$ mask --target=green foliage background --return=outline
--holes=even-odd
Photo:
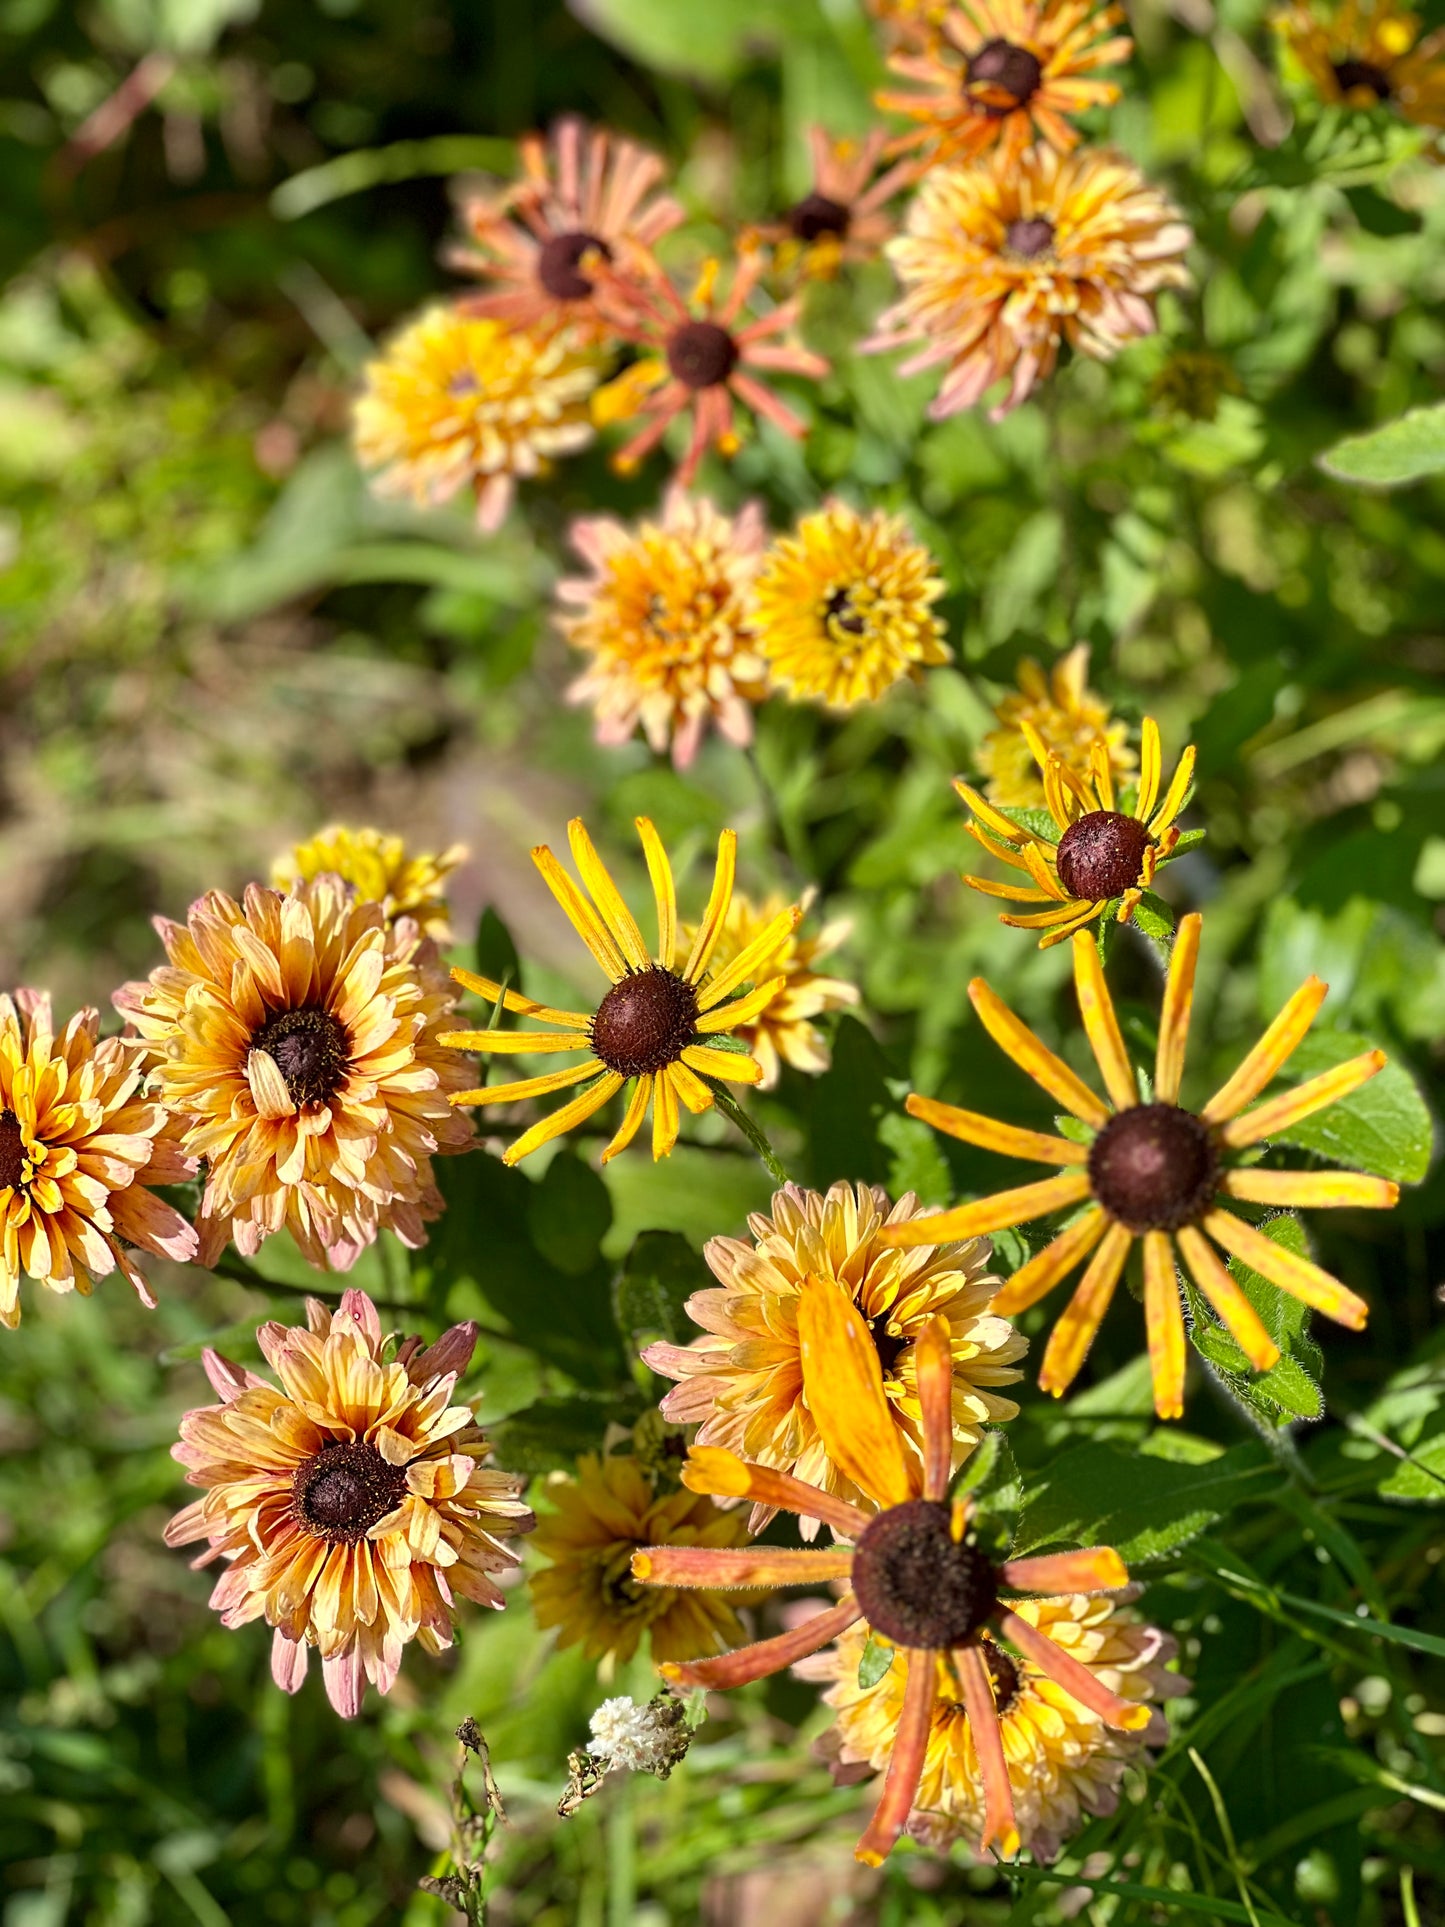
[[[1024,1488],[1019,1543],[1112,1539],[1141,1570],[1149,1615],[1178,1633],[1195,1686],[1162,1764],[1045,1879],[900,1856],[877,1878],[852,1867],[859,1798],[810,1763],[814,1696],[788,1679],[748,1689],[667,1784],[614,1784],[565,1825],[551,1811],[602,1688],[588,1665],[537,1636],[523,1604],[469,1624],[449,1664],[412,1654],[391,1700],[343,1727],[312,1680],[294,1703],[270,1687],[263,1629],[225,1634],[159,1528],[184,1489],[167,1453],[179,1411],[203,1400],[202,1342],[251,1360],[254,1323],[312,1282],[296,1259],[268,1246],[255,1281],[170,1271],[148,1316],[113,1281],[91,1302],[29,1299],[0,1357],[0,1914],[5,1927],[191,1922],[424,1923],[446,1914],[414,1884],[435,1862],[457,1720],[480,1720],[517,1824],[498,1847],[492,1906],[498,1922],[1038,1922],[1426,1923],[1445,1919],[1445,1629],[1439,1575],[1445,1448],[1440,1176],[1425,1172],[1445,1021],[1441,436],[1443,191],[1413,132],[1383,116],[1282,105],[1260,5],[1131,9],[1139,50],[1109,132],[1176,193],[1198,229],[1197,290],[1111,369],[1079,365],[1004,424],[924,422],[928,388],[850,350],[889,287],[881,267],[812,296],[807,333],[835,361],[802,450],[765,433],[705,483],[729,504],[759,493],[779,525],[834,486],[908,509],[946,573],[955,666],[842,727],[776,704],[761,715],[755,764],[713,744],[685,781],[636,746],[604,755],[557,696],[569,669],[545,613],[573,513],[652,506],[662,469],[621,484],[591,450],[485,543],[460,513],[423,519],[367,500],[344,447],[347,398],[372,339],[441,287],[451,177],[510,164],[511,137],[572,107],[665,147],[702,244],[803,190],[805,123],[864,127],[878,56],[854,0],[589,0],[584,8],[485,0],[4,0],[0,165],[0,976],[95,1004],[158,956],[147,916],[262,873],[275,849],[336,814],[474,847],[457,918],[516,939],[529,992],[575,999],[580,957],[525,861],[577,809],[634,886],[639,808],[696,867],[721,824],[741,829],[746,887],[814,885],[855,927],[845,956],[867,1010],[840,1023],[829,1075],[787,1079],[756,1110],[799,1180],[869,1179],[940,1201],[1010,1182],[1007,1169],[902,1117],[908,1086],[1031,1122],[1040,1102],[971,1021],[964,985],[982,970],[1065,1052],[1079,1053],[1063,955],[1033,953],[956,883],[968,846],[948,776],[966,769],[1019,660],[1086,639],[1117,711],[1199,745],[1198,848],[1169,872],[1164,893],[1207,914],[1189,1090],[1210,1089],[1308,970],[1333,987],[1306,1072],[1378,1041],[1399,1067],[1295,1143],[1412,1181],[1390,1219],[1316,1215],[1313,1249],[1372,1303],[1369,1334],[1314,1331],[1253,1280],[1287,1356],[1257,1387],[1204,1315],[1186,1427],[1154,1426],[1134,1306],[1118,1307],[1067,1405],[1029,1397],[1008,1436]],[[477,1384],[507,1462],[544,1473],[656,1399],[635,1346],[681,1319],[706,1236],[736,1229],[771,1187],[720,1119],[705,1118],[666,1166],[632,1153],[599,1178],[573,1146],[521,1175],[479,1155],[450,1168],[451,1208],[426,1253],[382,1247],[356,1273],[404,1325],[482,1320]],[[140,63],[159,91],[123,138],[78,165],[73,135]],[[1139,1042],[1157,1014],[1158,964],[1131,935],[1110,967]],[[1227,376],[1214,412],[1179,409],[1178,348],[1210,355]],[[606,1690],[649,1691],[645,1664]]]

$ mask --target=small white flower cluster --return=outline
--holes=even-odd
[[[647,1772],[665,1778],[686,1753],[690,1738],[683,1703],[662,1693],[641,1706],[627,1696],[605,1700],[591,1715],[592,1738],[586,1752],[605,1761],[609,1767]]]

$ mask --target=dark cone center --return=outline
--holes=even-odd
[[[1035,259],[1049,251],[1053,245],[1055,230],[1053,223],[1042,216],[1026,219],[1017,219],[1009,223],[1005,235],[1005,247],[1011,254],[1027,259]]]
[[[1011,97],[1012,108],[1022,107],[1038,91],[1042,78],[1042,67],[1036,56],[1029,50],[997,37],[987,42],[966,63],[965,88],[980,87]],[[993,105],[990,111],[1003,112],[1011,111],[1010,107]]]
[[[1144,856],[1150,840],[1145,823],[1114,811],[1090,811],[1076,820],[1061,837],[1057,850],[1057,870],[1061,882],[1072,898],[1096,902],[1116,898],[1140,882]]]
[[[406,1491],[406,1468],[388,1463],[374,1445],[361,1441],[329,1443],[299,1467],[293,1477],[292,1515],[304,1530],[331,1543],[354,1543],[362,1539],[371,1528],[396,1508]]]
[[[592,1020],[591,1037],[594,1050],[607,1068],[627,1078],[655,1073],[678,1060],[684,1048],[692,1042],[699,1013],[695,989],[671,971],[655,964],[647,970],[629,974],[609,989]]]
[[[612,259],[611,249],[598,237],[582,230],[554,235],[539,249],[536,268],[538,282],[547,293],[560,300],[583,300],[594,292],[594,282],[580,271],[580,261],[591,250],[607,262]]]
[[[851,212],[848,207],[825,195],[815,192],[798,201],[787,216],[790,233],[807,244],[826,236],[846,238],[851,224]]]
[[[950,1507],[936,1501],[916,1499],[882,1512],[872,1520],[859,1539],[853,1562],[852,1583],[860,1606],[870,1626],[895,1643],[906,1648],[944,1650],[965,1644],[984,1623],[997,1604],[997,1573],[993,1564],[977,1547],[953,1540]]]
[[[838,587],[829,594],[824,604],[824,623],[831,632],[840,632],[847,637],[854,638],[863,636],[867,630],[867,620],[854,606],[850,590],[846,587]]]
[[[1125,1110],[1110,1120],[1099,1132],[1091,1148],[1088,1169],[1094,1195],[1110,1216],[1135,1233],[1157,1230],[1174,1231],[1200,1217],[1208,1207],[1218,1185],[1219,1161],[1211,1131],[1195,1114],[1168,1103],[1152,1103]]]
[[[22,1188],[25,1160],[25,1147],[24,1136],[15,1113],[8,1109],[0,1110],[0,1191]]]
[[[329,1102],[345,1078],[349,1065],[350,1041],[341,1023],[326,1009],[310,1006],[276,1015],[251,1037],[251,1048],[267,1052],[276,1062],[291,1098],[298,1108]]]
[[[996,1711],[1001,1716],[1009,1710],[1018,1695],[1021,1674],[1015,1661],[993,1639],[983,1638],[980,1645],[993,1689]]]
[[[1332,64],[1333,73],[1342,94],[1347,95],[1362,88],[1373,93],[1377,101],[1386,102],[1392,97],[1392,87],[1388,75],[1379,67],[1368,61],[1351,58]]]
[[[881,1313],[876,1320],[870,1322],[869,1329],[879,1360],[882,1375],[886,1379],[893,1374],[898,1360],[910,1341],[907,1337],[893,1334],[888,1329],[888,1313]]]
[[[731,334],[718,324],[705,321],[690,321],[676,328],[667,341],[666,358],[671,373],[688,388],[697,390],[722,384],[728,379],[739,359],[739,350]]]

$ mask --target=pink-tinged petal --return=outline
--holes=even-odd
[[[349,1649],[339,1655],[323,1660],[323,1674],[328,1698],[335,1711],[342,1717],[350,1720],[360,1713],[365,1690],[365,1674],[359,1643],[353,1642]]]
[[[270,1390],[265,1381],[249,1370],[228,1360],[208,1346],[202,1350],[201,1361],[206,1375],[213,1389],[224,1403],[230,1404],[247,1389]]]
[[[271,1667],[273,1679],[276,1685],[289,1694],[296,1693],[305,1679],[309,1661],[309,1650],[306,1642],[292,1640],[278,1627],[273,1634]]]
[[[815,1615],[783,1634],[714,1658],[687,1662],[665,1662],[657,1668],[664,1678],[677,1683],[722,1690],[739,1686],[780,1671],[820,1649],[861,1617],[861,1610],[851,1594],[834,1607]]]
[[[877,1867],[889,1855],[902,1832],[917,1795],[928,1747],[937,1682],[937,1663],[933,1651],[910,1651],[907,1655],[908,1674],[893,1749],[881,1799],[855,1851],[855,1858],[867,1865]]]
[[[951,1479],[953,1438],[952,1421],[953,1364],[948,1324],[942,1317],[935,1317],[926,1325],[916,1345],[915,1358],[918,1393],[921,1407],[924,1450],[924,1498],[937,1501],[945,1497]]]
[[[470,1363],[479,1333],[476,1321],[466,1321],[450,1327],[436,1343],[410,1358],[405,1365],[411,1383],[421,1384],[432,1378],[448,1375],[461,1375]]]
[[[379,1343],[381,1336],[381,1326],[378,1312],[370,1297],[363,1291],[357,1288],[349,1288],[342,1295],[340,1311],[351,1318],[373,1343]]]

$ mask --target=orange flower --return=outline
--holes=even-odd
[[[798,266],[806,277],[831,280],[845,263],[873,260],[894,230],[886,205],[917,175],[914,164],[906,160],[879,174],[878,166],[889,140],[885,131],[877,128],[861,140],[833,138],[816,124],[807,129],[814,185],[779,221],[757,229],[757,238],[775,247],[781,266]]]
[[[499,193],[466,201],[462,213],[475,247],[452,250],[448,264],[496,283],[496,291],[464,298],[462,311],[522,328],[571,327],[582,340],[605,336],[611,329],[595,305],[595,262],[635,274],[648,268],[653,246],[685,218],[674,197],[657,192],[666,170],[661,158],[638,145],[568,115],[557,123],[548,141],[533,133],[519,142],[523,176]]]
[[[457,1325],[428,1350],[408,1339],[393,1354],[370,1298],[348,1289],[336,1310],[308,1299],[306,1329],[266,1322],[256,1336],[283,1389],[206,1349],[202,1363],[222,1403],[185,1414],[173,1455],[205,1494],[172,1518],[164,1534],[170,1546],[209,1542],[194,1564],[228,1561],[209,1601],[229,1628],[262,1618],[274,1628],[272,1670],[277,1685],[294,1694],[305,1677],[310,1646],[320,1652],[328,1697],[343,1718],[359,1712],[368,1678],[383,1695],[395,1684],[404,1645],[414,1638],[435,1655],[451,1645],[456,1595],[499,1610],[505,1604],[495,1576],[519,1563],[499,1538],[529,1531],[534,1522],[513,1477],[482,1465],[490,1450],[467,1405],[450,1402],[477,1338],[475,1324]]]
[[[1110,359],[1129,341],[1156,329],[1153,297],[1164,287],[1188,284],[1183,258],[1193,236],[1166,195],[1146,181],[1130,161],[1105,150],[1085,150],[1063,158],[1051,148],[1036,148],[1012,162],[1003,160],[931,171],[909,208],[905,229],[885,250],[903,282],[903,297],[884,313],[863,350],[873,353],[919,343],[901,374],[944,366],[944,383],[928,412],[936,420],[977,404],[994,383],[1008,377],[1009,389],[991,412],[996,420],[1014,408],[1053,370],[1062,343],[1096,359]]]
[[[947,1323],[931,1320],[916,1345],[923,1446],[921,1463],[905,1454],[885,1397],[877,1353],[862,1313],[836,1284],[810,1276],[799,1295],[799,1323],[808,1401],[831,1456],[877,1507],[870,1512],[787,1475],[752,1464],[721,1448],[693,1447],[682,1477],[691,1490],[753,1501],[823,1520],[846,1545],[808,1550],[756,1546],[738,1551],[649,1546],[633,1557],[634,1577],[667,1586],[775,1588],[837,1582],[847,1587],[839,1603],[783,1634],[717,1658],[662,1666],[664,1677],[686,1685],[727,1689],[781,1671],[864,1619],[873,1633],[906,1650],[906,1683],[893,1753],[879,1805],[855,1852],[860,1860],[876,1866],[890,1853],[909,1818],[925,1765],[942,1661],[967,1712],[985,1791],[984,1847],[996,1840],[1006,1855],[1019,1849],[1012,1793],[985,1652],[988,1625],[1104,1723],[1131,1732],[1148,1725],[1149,1707],[1123,1699],[1000,1595],[1000,1589],[1038,1593],[1114,1591],[1127,1584],[1127,1572],[1117,1553],[1105,1547],[995,1563],[968,1534],[970,1506],[965,1498],[948,1505],[952,1443],[952,1365]]]
[[[1202,918],[1193,913],[1178,925],[1166,984],[1151,1099],[1143,1103],[1092,936],[1081,930],[1073,938],[1074,975],[1082,1022],[1110,1099],[1106,1104],[1005,1006],[981,978],[968,991],[983,1026],[1011,1059],[1092,1135],[1089,1142],[1026,1130],[914,1094],[907,1111],[953,1137],[1009,1156],[1061,1167],[1060,1175],[884,1230],[882,1243],[901,1246],[981,1235],[1082,1206],[1086,1209],[1013,1275],[992,1305],[1008,1317],[1030,1308],[1088,1258],[1083,1278],[1049,1339],[1038,1383],[1060,1397],[1076,1377],[1110,1302],[1135,1238],[1143,1240],[1144,1302],[1157,1415],[1166,1419],[1182,1415],[1185,1359],[1183,1317],[1175,1271],[1174,1244],[1204,1296],[1259,1372],[1276,1364],[1280,1353],[1249,1300],[1221,1261],[1215,1243],[1301,1302],[1353,1329],[1363,1329],[1369,1309],[1359,1297],[1308,1259],[1289,1251],[1226,1206],[1224,1200],[1280,1207],[1391,1207],[1399,1187],[1381,1178],[1358,1173],[1277,1171],[1238,1164],[1237,1155],[1347,1096],[1385,1067],[1384,1053],[1369,1050],[1248,1111],[1302,1041],[1329,988],[1313,976],[1299,988],[1230,1078],[1197,1113],[1179,1105]]]
[[[1111,105],[1119,96],[1118,84],[1094,78],[1098,69],[1127,60],[1133,44],[1128,34],[1114,32],[1126,19],[1121,5],[1096,6],[1095,0],[963,0],[944,14],[936,33],[921,50],[896,53],[888,64],[900,77],[921,83],[921,92],[881,92],[877,105],[907,116],[920,124],[896,146],[919,149],[925,164],[972,159],[997,148],[1003,170],[1012,167],[1035,141],[1067,154],[1080,139],[1069,120],[1092,107]]]
[[[792,338],[800,304],[797,297],[756,318],[744,320],[745,308],[766,267],[764,251],[753,247],[740,254],[726,298],[715,296],[720,262],[708,260],[686,302],[669,281],[656,276],[631,280],[610,274],[598,297],[621,335],[650,351],[595,393],[592,418],[599,427],[641,417],[644,425],[613,459],[617,471],[630,474],[660,441],[675,418],[691,410],[692,435],[675,479],[689,487],[709,446],[730,457],[740,445],[735,426],[734,399],[791,437],[801,440],[808,426],[758,378],[761,371],[784,372],[818,379],[829,373],[829,364]]]

